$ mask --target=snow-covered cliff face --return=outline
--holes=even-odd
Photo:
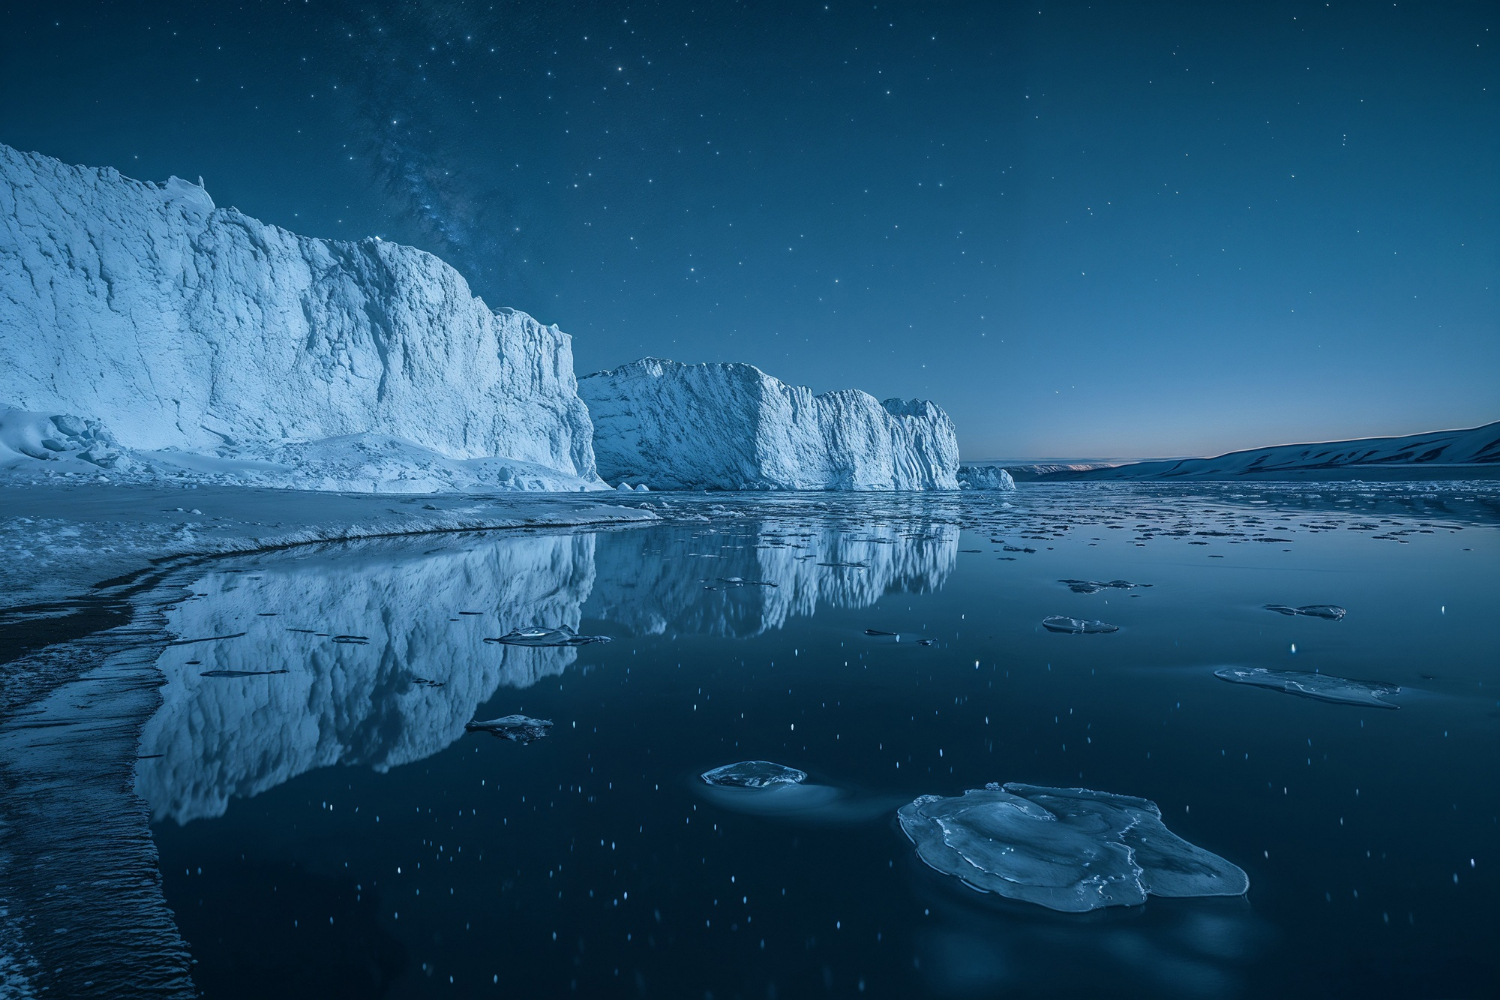
[[[957,478],[961,489],[968,490],[1012,490],[1016,489],[1014,480],[1007,470],[998,466],[978,465],[961,465],[957,471]]]
[[[651,358],[583,377],[577,385],[593,419],[595,456],[605,480],[641,481],[653,488],[910,490],[957,488],[958,447],[952,422],[940,408],[928,401],[891,399],[881,402],[859,390],[844,390],[814,396],[808,388],[786,385],[751,365],[727,363],[691,365]]]
[[[204,188],[174,177],[163,184],[134,181],[111,169],[80,168],[0,145],[0,408],[11,407],[0,429],[0,466],[63,459],[93,467],[211,475],[261,472],[270,484],[365,488],[410,467],[426,468],[436,486],[596,486],[588,412],[576,394],[570,337],[517,311],[486,307],[456,271],[429,253],[373,239],[349,243],[301,237],[215,205]],[[180,461],[181,453],[209,456],[205,462]]]
[[[521,648],[482,641],[530,624],[575,626],[594,581],[594,535],[576,534],[441,543],[372,542],[242,559],[190,582],[193,595],[167,614],[171,630],[183,640],[235,637],[170,646],[157,661],[165,679],[161,706],[142,731],[140,753],[164,755],[139,762],[136,788],[158,817],[180,821],[223,814],[231,797],[250,797],[314,768],[338,764],[369,766],[381,771],[434,754],[465,734],[463,726],[500,686],[525,687],[564,670],[578,657],[576,648]],[[206,671],[282,671],[286,674],[204,677]],[[338,635],[363,637],[364,642],[333,640]]]

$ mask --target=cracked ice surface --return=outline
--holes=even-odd
[[[1067,912],[1083,912],[1104,907],[1142,904],[1148,894],[1171,897],[1240,895],[1248,890],[1248,878],[1240,868],[1179,838],[1163,825],[1159,808],[1150,800],[1084,789],[1065,789],[1009,783],[968,790],[959,797],[921,796],[898,811],[898,821],[925,863],[939,871],[957,876],[973,888]]]

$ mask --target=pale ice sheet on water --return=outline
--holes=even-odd
[[[1342,620],[1347,613],[1346,608],[1334,605],[1309,605],[1297,607],[1275,604],[1267,604],[1264,608],[1288,616],[1299,616],[1314,617],[1334,621]]]
[[[1042,621],[1043,627],[1052,632],[1078,634],[1087,634],[1110,633],[1118,631],[1119,626],[1096,620],[1082,620],[1064,616],[1050,616]]]
[[[898,811],[898,821],[924,862],[938,871],[957,876],[973,888],[1067,912],[1083,912],[1104,907],[1142,904],[1150,894],[1175,897],[1240,895],[1248,890],[1248,877],[1237,866],[1176,836],[1163,825],[1159,808],[1147,799],[1084,789],[1065,789],[1009,783],[970,790],[957,797],[922,795]]]
[[[1356,680],[1320,673],[1278,670],[1259,667],[1225,667],[1215,671],[1215,675],[1228,682],[1262,687],[1323,701],[1389,709],[1400,707],[1384,699],[1403,690],[1394,684]]]

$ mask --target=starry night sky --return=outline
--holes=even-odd
[[[203,176],[216,201],[305,234],[354,239],[376,234],[433,251],[460,269],[489,304],[517,306],[572,333],[579,374],[644,356],[753,362],[788,382],[936,399],[955,417],[965,458],[1118,457],[1206,454],[1262,444],[1467,426],[1500,418],[1500,4],[1476,3],[677,3],[633,4],[260,2],[124,3],[0,1],[0,142],[149,179]]]

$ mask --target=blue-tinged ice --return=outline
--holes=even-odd
[[[1111,633],[1119,630],[1119,626],[1096,620],[1082,620],[1064,616],[1050,616],[1042,621],[1042,626],[1051,632],[1081,634]]]
[[[898,811],[898,820],[924,862],[939,871],[957,876],[973,888],[1067,912],[1083,912],[1104,907],[1142,904],[1148,894],[1170,897],[1241,895],[1248,890],[1248,878],[1239,867],[1176,836],[1163,825],[1159,808],[1150,800],[1084,789],[1065,789],[1009,783],[968,790],[959,797],[921,796]]]
[[[553,721],[536,719],[520,715],[510,715],[505,717],[484,721],[475,720],[465,724],[465,730],[469,732],[487,732],[497,737],[524,744],[546,737],[553,725]]]
[[[539,647],[560,646],[574,646],[612,641],[612,637],[600,635],[580,635],[568,625],[564,624],[554,628],[534,625],[515,629],[503,636],[495,638],[487,637],[483,641],[500,644]]]
[[[1095,594],[1107,589],[1117,589],[1126,590],[1138,588],[1150,588],[1152,584],[1140,584],[1122,580],[1116,580],[1105,582],[1069,579],[1059,581],[1069,587],[1073,592],[1083,594]]]
[[[1347,613],[1345,608],[1334,605],[1310,605],[1297,607],[1275,604],[1267,604],[1264,609],[1290,616],[1304,616],[1315,617],[1335,621],[1341,620]]]
[[[701,774],[702,780],[709,785],[751,788],[766,788],[778,785],[802,783],[808,777],[805,771],[768,761],[754,760],[724,765]]]
[[[1266,668],[1224,667],[1214,672],[1217,677],[1230,682],[1263,687],[1305,697],[1336,703],[1391,709],[1400,707],[1383,699],[1402,691],[1398,685],[1356,680],[1318,673],[1276,670]]]

